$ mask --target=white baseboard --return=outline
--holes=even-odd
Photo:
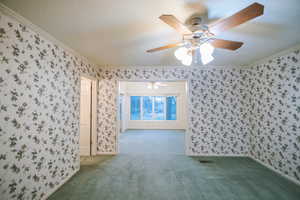
[[[189,153],[191,154],[187,154],[187,156],[205,156],[210,157],[208,156],[215,157],[248,157],[248,155],[246,154],[197,154]]]
[[[117,155],[117,152],[97,152],[97,155]]]
[[[257,159],[253,157],[248,155],[248,157],[252,159],[262,165],[273,171],[279,175],[298,185],[300,186],[300,181],[297,180],[293,178],[292,177],[282,173],[282,172],[263,162],[262,161]]]
[[[279,175],[300,186],[300,181],[299,181],[292,177],[282,173],[282,172],[276,169],[261,161],[255,158],[250,155],[246,154],[190,154],[186,156],[205,156],[210,157],[208,156],[217,157],[247,157],[255,161],[264,166],[273,171],[277,174]]]
[[[58,185],[57,184],[54,188],[49,191],[47,191],[47,194],[41,199],[44,200],[45,200],[49,198],[50,196],[51,195],[56,191],[64,184],[80,170],[78,169],[76,170],[72,173],[64,180]]]

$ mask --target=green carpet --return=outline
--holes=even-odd
[[[300,187],[296,185],[249,158],[235,157],[189,157],[184,155],[184,132],[180,131],[128,131],[120,136],[120,146],[121,154],[114,156],[97,156],[92,159],[86,158],[82,159],[80,171],[49,198],[52,200],[161,200],[300,200]],[[199,162],[202,161],[212,161],[210,162]]]
[[[228,157],[189,157],[182,155],[161,155],[157,154],[139,155],[122,155],[115,156],[103,156],[95,161],[81,167],[81,170],[68,182],[49,198],[53,200],[55,199],[60,200],[66,199],[75,200],[93,199],[102,200],[152,200],[282,200],[300,200],[300,187],[290,182],[263,166],[248,158]],[[208,160],[213,161],[210,163],[200,163],[199,160]]]

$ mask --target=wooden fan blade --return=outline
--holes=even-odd
[[[164,46],[156,48],[154,48],[146,51],[149,53],[153,52],[167,49],[177,47],[182,45],[182,43],[180,42],[172,44],[171,44]]]
[[[187,34],[191,34],[192,32],[184,25],[175,17],[172,15],[161,15],[159,18],[167,24],[174,28],[176,30],[183,35]]]
[[[215,39],[210,43],[216,48],[221,48],[231,50],[235,50],[239,48],[243,45],[243,42],[239,42],[226,40],[219,39]]]
[[[210,32],[211,32],[216,35],[223,31],[225,31],[229,29],[239,25],[257,17],[261,15],[263,15],[264,10],[264,6],[258,3],[253,3],[253,4],[235,14],[227,18],[215,23],[210,26],[209,27]]]

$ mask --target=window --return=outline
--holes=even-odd
[[[176,113],[177,115],[176,103],[177,105],[176,96],[131,96],[130,99],[130,103],[131,107],[130,112],[130,119],[133,120],[176,120],[177,118]]]
[[[164,109],[165,101],[164,103],[165,97],[160,96],[156,96],[152,98],[154,98],[154,114],[153,119],[156,120],[164,120],[165,118]]]
[[[141,97],[139,96],[131,96],[130,100],[131,106],[131,120],[140,120],[141,118],[141,108],[140,104],[141,106],[140,101]]]
[[[143,119],[146,120],[150,120],[152,119],[152,115],[153,109],[152,110],[153,104],[152,104],[153,102],[152,97],[148,96],[144,96],[143,99]]]
[[[169,120],[176,120],[176,97],[174,96],[169,96],[167,97],[166,98],[166,119]]]

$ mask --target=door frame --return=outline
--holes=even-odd
[[[91,98],[92,102],[91,107],[91,140],[90,149],[91,155],[89,156],[93,156],[97,154],[97,97],[98,85],[98,81],[96,78],[86,74],[82,73],[80,75],[80,96],[79,96],[81,99],[81,77],[91,80],[92,85],[91,94],[92,92]],[[80,131],[80,114],[79,116],[79,133]],[[79,104],[79,114],[80,112],[80,102]],[[79,138],[80,140],[80,136],[79,134]],[[80,147],[80,143],[79,141],[79,145]],[[79,154],[80,156],[80,152],[79,150]],[[79,102],[81,101],[80,99]]]
[[[184,132],[185,136],[184,147],[185,155],[191,155],[191,152],[189,148],[191,143],[190,138],[190,117],[189,119],[190,113],[190,94],[189,96],[190,81],[187,79],[181,79],[161,80],[154,79],[148,80],[136,80],[124,79],[120,79],[118,80],[117,81],[117,96],[116,100],[117,110],[117,117],[116,136],[116,154],[119,154],[120,152],[120,147],[119,149],[120,143],[119,145],[120,129],[120,119],[119,113],[120,106],[119,108],[120,101],[119,103],[120,87],[120,83],[123,82],[184,82],[186,86],[185,93],[186,91],[186,114],[187,120],[185,134]]]

